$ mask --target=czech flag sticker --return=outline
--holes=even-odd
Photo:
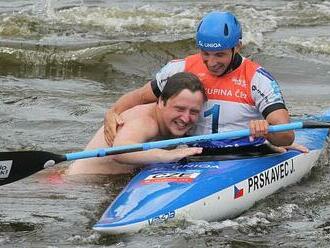
[[[244,194],[244,188],[239,189],[238,186],[237,188],[235,184],[234,189],[234,199],[236,199],[242,197]]]

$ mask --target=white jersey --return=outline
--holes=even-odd
[[[271,112],[278,109],[285,109],[284,101],[278,84],[268,72],[257,64],[248,59],[244,58],[236,69],[222,76],[218,77],[210,74],[207,68],[202,61],[200,54],[196,54],[188,57],[182,60],[175,60],[170,62],[165,66],[156,74],[156,78],[152,82],[152,87],[156,96],[159,96],[165,85],[168,78],[176,73],[185,71],[193,73],[199,77],[203,84],[207,94],[208,100],[205,104],[199,120],[194,131],[195,134],[204,134],[248,128],[249,121],[255,119],[263,119]]]

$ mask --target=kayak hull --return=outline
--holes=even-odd
[[[238,215],[250,208],[258,201],[272,194],[280,189],[300,181],[311,169],[315,164],[325,146],[328,130],[324,129],[310,129],[296,131],[296,141],[310,149],[310,153],[303,153],[293,150],[279,154],[274,154],[258,157],[241,157],[237,159],[202,161],[193,161],[185,163],[154,164],[145,167],[134,177],[107,209],[98,222],[92,228],[98,232],[116,234],[137,232],[144,228],[175,220],[202,220],[211,221],[227,219]]]

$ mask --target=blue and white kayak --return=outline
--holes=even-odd
[[[153,164],[145,167],[135,176],[106,210],[100,220],[94,225],[93,229],[100,232],[115,234],[136,232],[144,228],[149,227],[172,220],[203,220],[210,221],[221,220],[234,217],[253,206],[256,202],[272,194],[282,188],[297,182],[311,170],[326,144],[329,129],[303,129],[296,131],[296,142],[305,146],[309,149],[310,153],[302,153],[293,149],[281,154],[276,153],[260,156],[226,156],[214,157],[209,161],[192,161],[183,163]],[[330,110],[322,117],[330,119]]]

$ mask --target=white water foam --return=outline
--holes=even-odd
[[[55,15],[54,10],[52,6],[52,0],[35,0],[33,7],[33,12],[37,17],[42,18],[51,18]]]

